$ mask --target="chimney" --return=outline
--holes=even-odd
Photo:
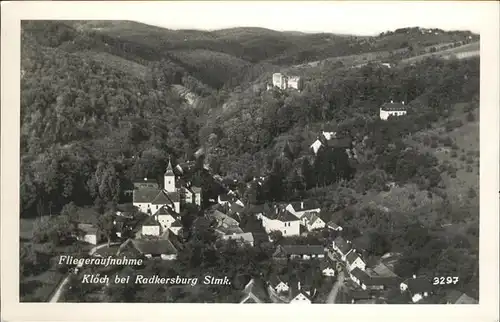
[[[304,204],[302,200],[301,202],[301,209],[305,208],[304,207]]]
[[[411,276],[414,278],[412,279],[416,279],[416,275]]]
[[[301,284],[299,280],[298,285],[298,290],[302,289],[301,288]]]
[[[402,105],[406,104],[404,103],[406,102],[402,101]]]

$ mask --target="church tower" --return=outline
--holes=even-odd
[[[164,174],[164,190],[167,192],[174,192],[176,191],[175,184],[175,175],[170,161],[170,159],[166,170]]]

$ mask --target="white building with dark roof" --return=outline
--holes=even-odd
[[[139,208],[140,211],[151,215],[156,214],[162,207],[168,207],[177,213],[180,213],[181,203],[181,199],[186,196],[186,190],[190,191],[188,200],[184,200],[190,203],[201,204],[201,189],[195,187],[191,187],[177,186],[176,175],[174,172],[170,160],[164,175],[164,182],[163,189],[159,189],[157,183],[155,183],[151,180],[147,179],[134,183],[133,200],[133,205]]]
[[[386,103],[382,105],[379,110],[380,114],[380,119],[385,120],[386,120],[391,116],[399,116],[406,115],[407,113],[407,109],[404,102],[398,103],[394,103],[392,100],[390,103]]]

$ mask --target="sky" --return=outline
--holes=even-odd
[[[150,9],[144,8],[147,14],[135,15],[142,17],[133,20],[170,29],[203,29],[210,30],[237,27],[261,27],[283,31],[322,32],[362,35],[373,35],[385,31],[406,27],[439,28],[445,30],[468,30],[479,33],[486,7],[484,3],[457,1],[408,1],[404,2],[396,1],[343,1],[339,2],[329,1],[287,1],[215,2],[194,2],[163,3],[155,9],[153,3]]]

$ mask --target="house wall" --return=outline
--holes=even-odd
[[[174,208],[175,212],[179,214],[180,212],[180,202],[174,202]]]
[[[136,203],[134,202],[133,204],[134,206],[139,208],[140,211],[144,213],[149,213],[147,212],[148,208],[151,208],[151,211],[153,211],[151,203]]]
[[[322,273],[325,276],[335,276],[335,270],[332,268],[327,268],[323,270]]]
[[[397,116],[406,115],[407,113],[407,111],[387,111],[380,109],[380,119],[385,120],[386,120],[390,117],[388,116]]]
[[[288,285],[282,282],[281,282],[274,288],[277,293],[286,292],[290,289],[289,288]]]
[[[366,268],[366,264],[358,257],[353,263],[349,265],[349,271],[351,271],[355,268],[357,267],[362,270],[364,271]]]
[[[320,229],[325,227],[326,225],[321,219],[317,219],[312,225],[307,224],[308,230]]]
[[[160,223],[163,229],[168,229],[175,220],[175,219],[173,216],[169,215],[158,215],[158,220]]]
[[[194,196],[194,203],[199,206],[201,205],[201,193],[195,193]]]
[[[88,243],[95,245],[97,244],[98,240],[98,236],[95,234],[86,234],[86,235],[82,237],[84,238],[80,238],[78,239]]]
[[[311,301],[304,296],[303,294],[299,293],[296,297],[292,299],[290,303],[297,304],[295,303],[306,304],[311,304]]]
[[[163,254],[161,256],[162,261],[163,260],[175,260],[177,256],[176,254],[167,255]]]
[[[158,225],[154,225],[156,226],[142,226],[142,234],[144,235],[159,236],[160,234],[160,226]]]
[[[182,228],[183,227],[170,227],[169,229],[176,235],[178,235],[180,231]]]
[[[261,214],[257,214],[257,218],[262,220],[262,223],[264,228],[268,234],[274,231],[280,231],[283,236],[296,236],[300,234],[300,221],[284,222],[277,220],[273,220]]]

